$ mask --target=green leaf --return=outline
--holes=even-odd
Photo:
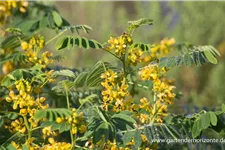
[[[183,60],[186,67],[190,67],[193,63],[192,59],[189,54],[188,54],[184,55],[184,56]]]
[[[19,64],[24,64],[27,62],[25,61],[27,58],[27,56],[23,53],[16,51],[15,52],[6,56],[2,59],[0,61],[0,65],[8,61],[10,61],[14,63],[14,64],[21,63]]]
[[[125,145],[131,141],[134,135],[134,132],[132,131],[128,131],[124,133],[126,134],[123,135],[123,141],[124,145]]]
[[[88,73],[88,75],[86,79],[86,83],[88,87],[98,87],[102,85],[100,84],[103,80],[104,79],[100,78],[101,74],[105,72],[110,69],[110,70],[117,71],[117,69],[110,64],[106,62],[100,61],[98,62],[92,67]]]
[[[22,69],[19,69],[15,70],[9,74],[2,80],[1,85],[4,86],[9,87],[13,85],[15,80],[18,80],[22,78],[26,79],[30,79],[36,74],[32,74],[34,73],[30,70]]]
[[[144,134],[146,137],[149,143],[151,144],[153,139],[154,139],[151,132],[148,127],[145,127],[144,130]]]
[[[84,37],[81,38],[82,42],[82,47],[86,48],[84,49],[89,49],[90,46],[89,45],[88,39]]]
[[[78,34],[79,34],[79,30],[83,30],[85,33],[89,33],[90,29],[91,31],[92,29],[90,26],[86,25],[77,25],[75,26],[71,26],[71,30],[74,30],[75,29],[77,33]]]
[[[209,112],[210,116],[210,121],[213,126],[216,126],[217,124],[217,116],[213,113],[215,112]]]
[[[14,36],[10,36],[5,39],[1,42],[0,47],[2,49],[14,49],[20,46],[21,42],[21,40],[26,40],[29,38],[23,35],[12,35]]]
[[[18,116],[18,114],[16,113],[11,112],[7,114],[7,117],[12,120],[15,120]]]
[[[222,111],[225,112],[225,104],[222,104]]]
[[[25,144],[22,145],[22,150],[29,150],[28,146]]]
[[[141,19],[133,21],[128,21],[128,24],[130,24],[129,28],[134,29],[135,29],[142,25],[152,25],[153,20],[145,18],[141,18]]]
[[[168,67],[172,68],[172,67],[184,65],[188,67],[194,64],[198,66],[203,64],[209,61],[210,62],[214,64],[218,63],[217,62],[217,60],[215,57],[215,56],[220,54],[219,53],[216,49],[211,46],[207,45],[203,46],[197,46],[177,44],[178,45],[174,47],[181,51],[181,52],[182,53],[177,56],[167,57],[161,58],[159,62],[159,66],[160,68],[164,67]]]
[[[56,49],[59,50],[63,49],[67,47],[69,46],[67,45],[71,44],[69,42],[70,36],[65,36],[61,38],[56,42]]]
[[[141,146],[142,142],[141,133],[139,129],[136,129],[134,133],[134,138],[135,148],[137,148],[137,149]]]
[[[218,117],[217,120],[217,125],[216,126],[212,126],[212,130],[213,128],[216,132],[221,133],[222,130],[223,132],[225,124],[223,120],[221,119],[223,118]]]
[[[14,27],[19,28],[24,34],[28,34],[32,32],[32,33],[37,31],[38,30],[39,30],[40,25],[39,20],[29,20],[31,19],[27,20],[29,19],[25,20],[23,18],[23,20],[14,25]]]
[[[55,71],[53,74],[53,76],[58,77],[60,76],[65,77],[70,77],[75,79],[76,77],[76,76],[73,71],[69,70],[61,70],[59,71]]]
[[[201,132],[202,131],[198,129],[198,121],[195,121],[192,128],[192,137],[195,138],[198,136],[199,136],[199,135]]]
[[[52,13],[54,21],[59,28],[62,24],[63,22],[63,21],[61,17],[56,11],[52,11]]]
[[[97,113],[102,120],[102,121],[107,122],[108,122],[109,119],[107,115],[107,112],[102,109],[103,108],[96,107],[96,109],[95,109]]]
[[[204,53],[206,57],[211,63],[216,64],[217,64],[217,60],[214,56],[213,54],[206,50],[205,52],[204,50]]]
[[[129,47],[132,48],[139,48],[143,51],[150,51],[151,44],[150,46],[150,44],[138,43],[134,43]]]
[[[67,109],[61,108],[49,108],[47,109],[39,110],[34,114],[34,118],[37,119],[46,118],[50,121],[54,121],[58,118],[56,117],[64,117],[62,118],[68,117],[73,113]]]
[[[21,29],[17,28],[7,28],[6,31],[7,32],[15,34],[22,34],[22,33]]]
[[[69,80],[62,80],[56,83],[58,84],[52,88],[52,90],[59,93],[64,93],[66,90],[70,91],[75,87],[75,83],[73,81]]]
[[[170,68],[176,65],[176,61],[175,57],[169,57],[167,61],[166,67],[169,68]]]
[[[115,113],[112,117],[112,119],[116,119],[115,118],[123,120],[130,123],[135,123],[135,120],[131,117],[127,115],[120,113],[116,114]]]
[[[68,36],[64,36],[59,39],[58,40],[56,43],[56,49],[59,50],[66,48],[70,48],[70,47],[74,49],[76,44],[76,46],[80,47],[78,48],[82,48],[89,49],[89,48],[98,49],[103,48],[103,45],[98,42],[94,40],[88,39],[84,37],[76,37]]]
[[[40,28],[44,28],[48,26],[48,18],[49,17],[45,16],[44,17],[43,16],[39,22],[39,26]]]
[[[17,150],[12,144],[8,144],[10,145],[7,145],[6,150]]]
[[[74,83],[77,88],[82,87],[86,85],[86,79],[88,75],[88,72],[83,72],[79,74],[75,80]]]
[[[106,143],[107,142],[109,138],[109,126],[107,122],[105,122],[101,124],[96,130],[96,132],[93,137],[93,143],[96,144],[100,139],[101,141],[102,137],[103,135]]]
[[[125,131],[126,130],[133,129],[134,128],[132,123],[128,122],[127,122],[124,120],[116,118],[115,118],[111,120],[113,121],[112,122],[114,126],[115,126],[117,130]]]
[[[82,99],[79,99],[79,103],[82,105],[86,103],[92,104],[94,100],[97,100],[98,99],[98,95],[96,94],[92,94]]]
[[[70,130],[71,124],[67,122],[58,123],[54,121],[47,121],[41,124],[42,129],[44,127],[51,127],[51,131],[55,131],[58,130],[60,134],[61,132],[62,134],[62,132]]]
[[[210,119],[211,121],[210,116],[210,114],[208,113],[203,114],[200,118],[201,122],[201,124],[202,129],[207,129],[210,125]]]
[[[0,126],[1,128],[4,124],[4,116],[3,118],[0,114]]]

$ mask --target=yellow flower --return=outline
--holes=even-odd
[[[146,66],[142,69],[139,71],[139,74],[142,80],[157,80],[155,79],[159,78],[159,70],[157,65],[149,65],[147,66]]]
[[[141,112],[139,119],[141,122],[142,124],[143,122],[143,124],[148,122],[149,120],[149,116],[146,114],[142,114]]]
[[[55,144],[53,143],[55,142],[53,138],[48,138],[48,142],[51,144]]]
[[[165,55],[169,53],[170,50],[175,43],[176,42],[174,38],[168,39],[169,38],[165,38],[159,43],[161,44],[155,44],[151,47],[150,54],[144,57],[144,61],[147,62],[155,61],[156,59],[160,59],[160,58],[165,56]]]
[[[106,110],[108,110],[108,105],[113,105],[113,111],[117,111],[124,110],[126,107],[126,102],[125,98],[128,96],[129,96],[128,88],[129,88],[128,84],[126,84],[126,79],[124,78],[119,78],[116,73],[111,70],[109,70],[107,71],[101,75],[101,79],[102,78],[105,80],[101,83],[104,88],[102,91],[103,101],[103,108]],[[131,106],[130,109],[132,109]]]
[[[9,131],[13,133],[17,132],[21,132],[19,133],[24,134],[26,131],[26,127],[22,118],[18,118],[20,119],[16,119],[15,121],[12,121],[10,126],[5,126],[5,128],[9,129]]]
[[[4,63],[2,67],[2,73],[5,75],[12,71],[15,67],[13,63],[10,61],[8,61]]]
[[[115,50],[115,54],[118,56],[121,56],[125,54],[126,52],[126,50],[127,46],[132,44],[132,40],[130,36],[126,33],[122,33],[124,34],[118,37],[119,38],[110,37],[110,39],[108,41],[109,45],[110,44],[106,49],[110,51],[114,49]]]
[[[26,1],[19,1],[8,0],[4,1],[0,1],[0,25],[4,25],[4,24],[8,23],[9,17],[11,17],[13,13],[14,9],[19,8],[19,11],[23,13],[26,12],[28,6],[28,2]]]
[[[72,134],[77,134],[78,129],[76,128],[78,127],[73,127],[72,130]]]
[[[151,107],[148,100],[146,99],[148,98],[143,97],[145,98],[140,99],[141,105],[140,103],[140,108],[142,108],[146,110],[146,111],[150,111],[151,109]]]
[[[21,42],[21,47],[24,51],[25,50],[26,55],[28,56],[27,61],[35,65],[39,64],[42,65],[43,68],[46,68],[47,65],[53,62],[53,59],[51,59],[52,55],[52,53],[48,51],[46,51],[40,55],[40,50],[44,47],[45,43],[44,37],[42,36],[34,36],[27,42],[25,41]]]
[[[63,122],[63,118],[57,117],[56,122],[58,123],[62,123]]]
[[[27,110],[25,109],[20,109],[20,114],[24,116],[27,115]]]
[[[84,125],[81,125],[79,129],[80,133],[85,133],[86,132],[86,128],[88,128]]]
[[[143,53],[141,49],[137,48],[132,48],[131,50],[130,48],[128,55],[128,59],[131,63],[131,64],[135,65],[139,62],[143,62],[142,61],[141,57]]]
[[[40,149],[49,150],[70,150],[71,148],[71,144],[70,143],[62,142],[54,142],[56,141],[52,138],[49,138],[48,140],[50,144],[44,146]]]
[[[23,41],[21,44],[21,47],[23,50],[27,50],[29,46],[27,42]]]
[[[22,150],[22,146],[19,144],[18,144],[14,141],[12,141],[11,144],[18,150]]]

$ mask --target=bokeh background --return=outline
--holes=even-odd
[[[177,91],[182,91],[183,95],[180,100],[176,100],[174,105],[170,108],[172,112],[179,113],[185,113],[198,111],[200,109],[213,109],[220,108],[222,103],[225,103],[225,20],[225,2],[221,1],[222,2],[196,2],[192,1],[188,2],[157,1],[153,2],[145,1],[138,1],[124,2],[118,1],[104,2],[60,1],[55,2],[49,2],[55,5],[63,17],[69,21],[72,25],[81,24],[86,24],[92,27],[93,31],[88,35],[84,35],[89,38],[93,38],[102,43],[106,42],[110,35],[119,36],[122,32],[126,30],[127,25],[127,21],[142,18],[148,18],[153,20],[153,25],[140,28],[136,32],[134,39],[136,41],[141,41],[147,43],[154,43],[158,42],[165,37],[175,38],[177,42],[187,42],[198,45],[205,45],[210,44],[217,48],[221,54],[217,65],[207,64],[201,67],[194,66],[189,68],[183,67],[175,68],[169,72],[169,77],[176,80]],[[115,59],[100,50],[93,50],[75,49],[57,52],[60,54],[68,58],[59,63],[60,65],[75,68],[90,67],[99,60],[108,60],[112,63],[116,63]],[[48,32],[47,37],[51,35]]]

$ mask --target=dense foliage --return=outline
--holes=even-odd
[[[211,45],[198,46],[186,43],[178,43],[172,38],[165,38],[158,43],[151,44],[135,41],[133,35],[139,27],[152,25],[153,21],[145,18],[128,22],[128,28],[120,36],[110,36],[107,42],[103,44],[95,40],[80,36],[80,32],[89,33],[93,29],[86,25],[72,25],[62,17],[56,9],[38,2],[13,1],[0,2],[0,19],[2,36],[0,62],[2,69],[0,81],[0,121],[1,149],[47,149],[51,150],[64,149],[117,149],[121,150],[134,149],[164,149],[174,147],[186,147],[191,145],[165,145],[165,143],[157,143],[156,139],[162,139],[201,138],[205,137],[204,131],[209,130],[218,134],[218,139],[223,136],[224,123],[223,114],[225,110],[225,106],[216,111],[201,111],[195,114],[183,115],[170,114],[167,108],[180,98],[179,89],[175,90],[174,81],[167,78],[166,74],[172,69],[179,66],[184,66],[188,67],[192,65],[201,66],[205,63],[217,64],[218,51]],[[52,51],[47,51],[46,47],[50,44],[55,42],[55,50],[75,49],[79,48],[95,50],[101,50],[112,55],[119,63],[113,64],[100,60],[90,68],[79,69],[75,67],[71,69],[54,66],[54,62],[64,60],[63,56],[54,56]],[[41,33],[44,29],[56,31],[56,35],[47,41]],[[176,55],[168,55],[173,50]],[[210,147],[220,147],[216,143]]]

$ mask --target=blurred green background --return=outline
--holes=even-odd
[[[156,1],[154,2],[142,1],[134,2],[136,1],[126,2],[117,1],[105,2],[88,2],[76,1],[72,2],[66,1],[59,1],[54,3],[62,16],[74,25],[79,24],[86,24],[92,27],[93,31],[88,35],[84,35],[89,38],[93,38],[102,43],[106,42],[110,35],[119,36],[122,32],[126,30],[127,25],[127,21],[142,18],[148,18],[153,20],[153,25],[140,28],[136,32],[134,39],[136,41],[141,41],[145,43],[153,43],[158,42],[165,37],[175,38],[177,42],[187,42],[198,45],[205,45],[210,44],[217,48],[221,54],[218,65],[207,64],[201,67],[194,66],[189,68],[183,67],[175,68],[169,72],[169,77],[176,80],[177,91],[182,91],[183,95],[180,100],[176,100],[171,109],[172,112],[181,113],[192,112],[198,108],[202,109],[204,107],[209,109],[218,108],[225,102],[225,47],[225,21],[224,17],[225,13],[225,2],[222,1],[218,2],[192,2],[182,2]],[[116,63],[112,57],[100,50],[92,50],[76,49],[58,52],[68,58],[61,62],[60,65],[75,68],[89,67],[99,60],[106,60],[112,63]]]

